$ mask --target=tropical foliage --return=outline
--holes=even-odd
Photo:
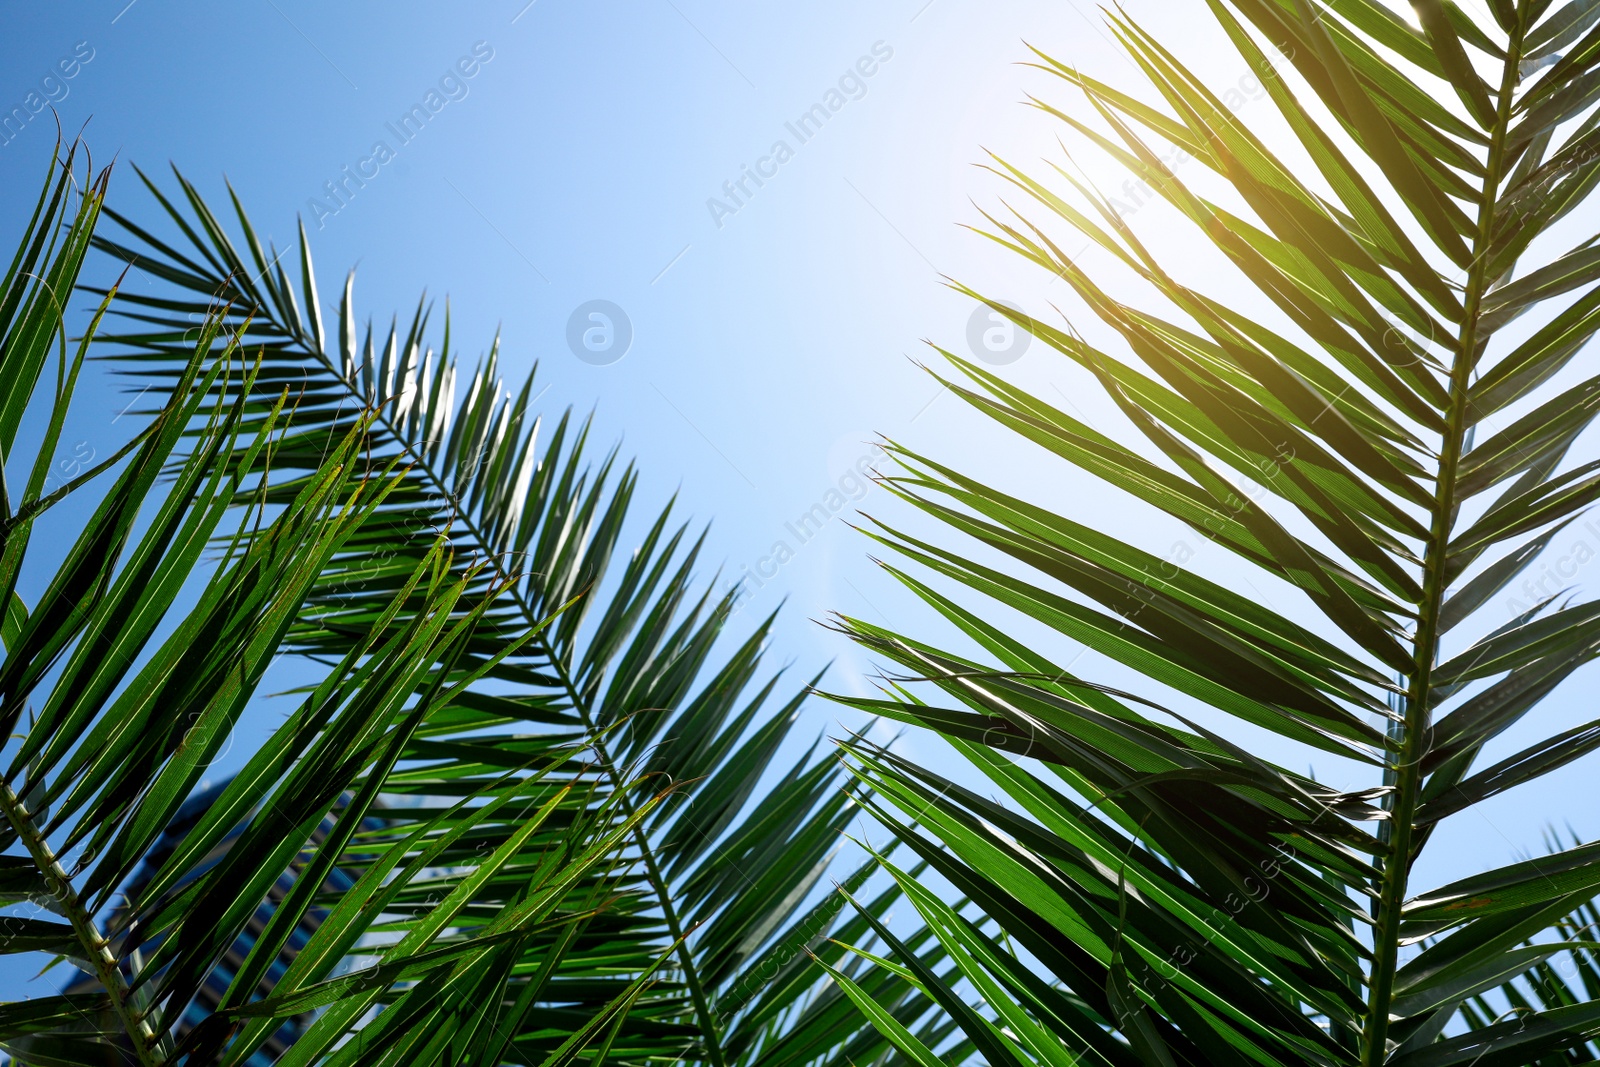
[[[287,1019],[305,1023],[282,1064],[472,1064],[687,1060],[723,1065],[863,1061],[889,1046],[810,962],[808,952],[845,962],[828,935],[840,898],[817,890],[854,805],[832,763],[786,744],[801,702],[761,665],[769,619],[727,651],[721,641],[731,603],[695,588],[700,541],[665,509],[641,522],[633,516],[639,476],[609,453],[590,463],[587,426],[563,414],[542,441],[531,378],[509,396],[498,379],[498,346],[468,374],[457,364],[446,323],[435,353],[424,304],[405,333],[358,327],[347,279],[335,333],[327,333],[303,231],[296,285],[238,211],[246,262],[191,187],[178,178],[186,214],[150,186],[184,252],[102,205],[107,176],[78,193],[73,156],[58,162],[5,286],[2,444],[10,457],[21,426],[47,421],[27,486],[3,500],[5,651],[0,690],[6,728],[4,900],[60,916],[5,919],[4,952],[50,951],[96,977],[93,990],[0,1007],[0,1046],[26,1063],[246,1063]],[[118,454],[59,489],[43,492],[76,380],[92,342],[120,355],[147,408],[145,426]],[[287,715],[134,896],[117,894],[246,714],[268,664],[287,653],[314,674]],[[92,241],[171,286],[158,296],[99,288],[96,320],[70,354],[61,311]],[[67,501],[92,513],[61,564],[29,534]],[[909,1020],[927,1007],[899,980],[861,976]],[[197,988],[221,980],[227,988],[216,1011],[192,1027],[180,1025]],[[120,241],[91,235],[102,210],[123,229]],[[848,914],[836,932],[857,940],[869,924]],[[36,386],[58,349],[54,394]],[[844,878],[859,889],[871,867]]]
[[[25,487],[4,501],[5,662],[0,681],[8,746],[4,784],[5,901],[53,918],[12,914],[3,922],[5,952],[42,951],[72,961],[99,981],[95,991],[36,998],[0,1008],[6,1050],[28,1063],[174,1062],[190,1050],[174,1040],[174,1024],[204,975],[216,967],[281,874],[298,860],[303,874],[255,944],[234,984],[244,1002],[369,811],[387,772],[422,741],[424,724],[445,713],[460,689],[503,657],[473,655],[474,632],[492,604],[473,568],[457,574],[445,539],[433,537],[383,608],[353,631],[351,645],[236,776],[144,893],[109,929],[99,918],[226,741],[272,660],[305,617],[307,588],[396,488],[394,472],[360,462],[361,433],[344,434],[269,515],[249,474],[281,438],[282,394],[247,428],[247,405],[226,398],[225,382],[253,384],[258,373],[213,319],[203,324],[160,409],[116,455],[48,494],[44,491],[86,353],[112,292],[84,337],[69,353],[60,300],[70,294],[103,202],[107,174],[78,194],[71,154],[48,180],[7,282],[0,378],[11,388],[0,438],[10,455],[53,353],[55,390],[42,394],[46,422]],[[542,772],[568,762],[533,755],[524,774],[486,782],[483,806],[414,813],[368,845],[374,872],[416,862],[449,863],[476,826],[496,850],[478,869],[528,868],[519,892],[476,893],[462,876],[444,880],[448,903],[422,919],[351,907],[331,917],[295,961],[302,995],[323,1002],[351,981],[372,982],[400,964],[415,982],[396,992],[396,1007],[436,999],[452,975],[506,981],[509,945],[529,949],[586,920],[572,902],[615,875],[608,849],[540,816],[562,792]],[[329,983],[330,967],[382,916],[411,944]],[[46,573],[56,546],[33,535],[81,492],[94,494],[63,561]],[[222,862],[202,864],[212,846],[243,824]],[[312,857],[300,852],[331,815],[334,827]],[[285,1014],[278,1005],[256,1004],[252,1017],[271,1023]],[[466,901],[482,908],[472,923],[447,923]],[[26,578],[40,590],[29,604],[19,591]],[[482,1027],[487,1012],[459,1013]]]
[[[1028,443],[1185,525],[1210,546],[1191,564],[1137,548],[1058,506],[1019,498],[903,445],[887,483],[918,518],[875,521],[867,533],[892,554],[883,567],[960,632],[957,648],[843,616],[837,626],[892,666],[879,696],[845,702],[943,734],[962,758],[956,775],[852,739],[847,762],[896,837],[972,902],[966,909],[889,864],[943,950],[862,954],[935,999],[988,1064],[1348,1064],[1435,1067],[1573,1063],[1595,1059],[1600,1016],[1592,900],[1600,883],[1600,846],[1565,840],[1554,852],[1436,887],[1416,875],[1418,860],[1444,820],[1577,760],[1600,745],[1600,719],[1523,746],[1499,735],[1536,725],[1548,696],[1600,652],[1600,605],[1560,591],[1505,612],[1505,591],[1600,492],[1600,462],[1568,456],[1594,416],[1600,381],[1574,362],[1600,326],[1600,257],[1592,234],[1567,232],[1600,175],[1600,6],[1586,0],[1413,1],[1406,12],[1373,0],[1207,0],[1221,30],[1271,94],[1286,133],[1271,143],[1126,13],[1109,14],[1109,27],[1152,89],[1143,100],[1041,54],[1036,65],[1087,102],[1036,101],[1072,141],[1130,171],[1235,269],[1232,295],[1217,292],[1222,273],[1187,282],[1145,243],[1152,215],[1130,218],[1067,163],[1040,177],[998,158],[991,168],[1033,206],[987,217],[986,235],[1070,285],[1078,301],[1057,324],[987,301],[1096,381],[1122,419],[1108,432],[950,352],[949,389]],[[1283,747],[1363,772],[1359,788],[1338,788],[1244,748],[1245,724]],[[1139,681],[1114,689],[1068,672],[1062,650],[1084,645]],[[909,1059],[933,1065],[940,1051],[880,1014],[874,1021]],[[1069,250],[1082,241],[1108,266],[1092,276]],[[1247,577],[1284,608],[1241,594]]]

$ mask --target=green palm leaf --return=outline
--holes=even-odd
[[[1557,379],[1597,330],[1595,238],[1559,227],[1600,177],[1593,135],[1600,92],[1600,34],[1592,3],[1496,0],[1490,22],[1445,1],[1417,0],[1404,15],[1370,0],[1207,0],[1224,33],[1261,78],[1313,174],[1251,132],[1173,52],[1120,11],[1108,24],[1155,94],[1144,102],[1040,53],[1036,67],[1084,95],[1081,106],[1033,101],[1082,143],[1130,171],[1205,235],[1260,298],[1234,307],[1171,272],[1116,207],[1067,167],[1041,178],[998,158],[991,168],[1032,206],[989,215],[981,233],[1066,282],[1079,301],[1064,323],[1042,322],[958,284],[1094,378],[1130,428],[1110,435],[950,352],[941,384],[1021,437],[1184,523],[1298,603],[1292,616],[1054,510],[989,485],[896,442],[888,488],[922,520],[873,518],[864,532],[893,556],[884,569],[959,632],[964,652],[842,615],[836,626],[890,664],[881,695],[842,702],[941,733],[961,756],[962,775],[944,775],[854,738],[843,749],[874,813],[972,905],[954,910],[889,865],[959,976],[954,994],[898,950],[875,963],[934,997],[984,1060],[1126,1064],[1468,1064],[1588,1061],[1600,1025],[1596,989],[1577,981],[1525,991],[1564,952],[1590,976],[1592,941],[1575,918],[1600,889],[1600,854],[1583,845],[1434,890],[1413,883],[1412,867],[1442,819],[1591,753],[1600,730],[1587,723],[1480,767],[1486,746],[1600,651],[1600,610],[1551,596],[1502,625],[1482,613],[1600,493],[1595,464],[1568,460],[1595,413],[1594,382]],[[1230,718],[1369,768],[1367,787],[1342,791],[1261,758],[1230,739]],[[1048,641],[1020,641],[995,604],[1036,632],[1097,651],[1153,685],[1120,692],[1074,676]],[[1066,249],[1073,231],[1143,282],[1147,298],[1127,300]],[[907,1058],[944,1054],[888,1019],[873,1019]],[[1191,182],[1161,162],[1168,145],[1191,153],[1210,173]],[[972,915],[996,922],[1004,939],[978,938]]]
[[[804,1061],[869,1054],[886,1046],[809,961],[808,950],[840,962],[846,951],[826,940],[843,898],[816,900],[854,804],[833,761],[788,751],[803,694],[779,696],[780,676],[762,667],[770,619],[724,651],[733,598],[700,591],[694,578],[703,539],[673,517],[673,506],[639,517],[637,472],[610,452],[593,457],[587,424],[567,412],[544,424],[533,375],[509,391],[501,379],[499,341],[470,368],[455,355],[447,308],[438,333],[427,301],[384,331],[360,319],[348,276],[334,314],[319,292],[304,230],[292,257],[264,244],[235,199],[232,235],[179,174],[175,199],[145,179],[176,245],[108,209],[121,232],[98,246],[171,284],[159,295],[120,296],[121,325],[107,332],[128,372],[170,381],[194,318],[213,308],[262,364],[253,387],[229,385],[249,429],[266,416],[272,390],[290,390],[294,420],[274,449],[262,492],[272,504],[288,500],[319,463],[329,440],[356,433],[373,456],[398,465],[393,488],[311,585],[307,611],[288,633],[290,647],[321,662],[340,662],[437,538],[449,546],[448,572],[487,602],[460,671],[482,673],[411,738],[386,788],[429,797],[474,795],[511,767],[555,750],[581,751],[593,763],[567,771],[593,835],[625,823],[610,902],[575,935],[561,965],[546,974],[530,953],[499,941],[480,950],[512,962],[507,984],[495,992],[513,1022],[506,1042],[467,1029],[436,1038],[473,1062],[532,1062],[575,1055],[567,1038],[585,1032],[614,1060],[688,1059],[716,1065],[788,1062],[793,1048],[808,1048]],[[679,786],[682,798],[643,810],[626,788],[635,779]],[[380,1027],[369,1036],[397,1063],[419,1054],[409,1038]],[[436,1023],[420,1008],[406,1035],[433,1042]],[[927,1003],[902,990],[902,1012],[912,1019]],[[244,1050],[268,1031],[256,1023],[231,1048]],[[327,1014],[353,1024],[360,1011],[341,1003]],[[518,637],[552,614],[552,623],[523,644]],[[246,1013],[243,989],[226,1008]]]
[[[259,370],[215,317],[203,319],[151,421],[115,456],[46,496],[46,473],[100,315],[69,357],[62,314],[102,203],[105,173],[73,201],[73,153],[55,164],[5,290],[0,376],[10,391],[5,440],[11,450],[30,405],[44,408],[46,424],[26,486],[0,508],[0,548],[8,613],[0,675],[0,718],[9,742],[0,789],[3,900],[51,919],[11,914],[0,925],[0,952],[50,952],[88,973],[87,988],[0,1011],[0,1047],[24,1063],[241,1061],[251,1049],[250,1023],[270,1033],[328,993],[352,1000],[332,971],[365,953],[385,962],[359,972],[366,1003],[396,1024],[455,973],[470,974],[479,987],[451,1002],[450,1017],[462,1034],[489,1034],[501,1011],[482,986],[507,985],[524,954],[557,964],[603,903],[597,891],[616,882],[615,841],[659,802],[646,796],[618,815],[624,792],[563,805],[582,784],[570,752],[530,752],[460,803],[377,818],[396,771],[426,772],[414,748],[464,691],[546,627],[543,619],[484,654],[478,634],[503,588],[452,562],[449,540],[433,536],[290,713],[172,849],[151,853],[248,707],[270,663],[315,616],[310,593],[400,485],[393,462],[368,463],[361,453],[371,415],[361,414],[275,503],[253,473],[289,435],[283,392],[253,407]],[[293,936],[312,917],[325,918],[278,986],[279,996],[185,1033],[179,1029],[202,981],[231,974],[230,1009],[246,1003]],[[324,888],[365,854],[364,906],[328,909]],[[330,1011],[304,1040],[305,1054],[342,1047],[351,1028]],[[71,497],[85,506],[56,565],[52,509]],[[455,906],[402,907],[425,892],[439,893]],[[138,867],[148,871],[138,895],[115,896]],[[58,352],[54,390],[39,389],[52,347]],[[26,604],[18,589],[42,590]]]

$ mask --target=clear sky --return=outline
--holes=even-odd
[[[912,364],[931,355],[923,339],[968,352],[971,304],[940,286],[948,274],[1043,316],[1068,291],[964,228],[1010,193],[997,177],[975,167],[988,148],[1043,172],[1042,155],[1061,161],[1060,124],[1018,103],[1030,92],[1064,104],[1071,98],[1062,82],[1025,65],[1028,43],[1126,88],[1142,84],[1086,0],[897,0],[727,4],[704,0],[560,0],[332,5],[301,0],[99,0],[12,7],[0,38],[0,112],[45,92],[70,130],[84,123],[98,162],[118,157],[112,203],[138,218],[154,217],[128,162],[159,177],[170,159],[217,205],[228,177],[261,231],[289,244],[298,214],[310,230],[326,301],[347,268],[357,266],[357,304],[380,321],[412,307],[420,290],[452,301],[455,338],[470,357],[501,328],[507,362],[519,374],[539,360],[547,406],[597,407],[599,437],[642,459],[647,501],[678,491],[686,512],[714,522],[708,553],[734,575],[754,570],[752,613],[789,601],[773,654],[807,672],[833,659],[832,685],[854,689],[868,666],[813,620],[836,608],[929,636],[941,631],[873,570],[864,541],[840,521],[858,506],[884,511],[879,490],[865,496],[851,473],[880,431],[1162,553],[1187,552],[1212,575],[1244,574],[1190,533],[984,426]],[[1535,789],[1464,815],[1439,840],[1441,879],[1499,864],[1538,840],[1554,803],[1588,836],[1600,831],[1582,769],[1570,769]],[[1250,74],[1195,0],[1138,0],[1126,6],[1249,121],[1272,119]],[[1110,426],[1117,416],[1079,374],[1036,342],[1002,372]],[[35,191],[53,134],[47,112],[0,144],[0,184],[10,205]],[[598,299],[622,309],[633,336],[622,359],[579,359],[567,342],[573,312]],[[1507,750],[1591,716],[1592,668],[1538,721],[1506,738]],[[1173,232],[1175,264],[1197,270],[1212,263],[1164,208],[1116,187],[1135,209],[1134,225]],[[82,445],[107,452],[115,395],[90,394]],[[801,540],[790,526],[820,505],[832,518],[824,533]],[[1559,558],[1600,541],[1580,524],[1551,551]],[[1091,679],[1128,681],[1085,658],[1073,668]],[[406,115],[435,104],[420,132],[402,129]],[[0,997],[16,994],[15,970],[0,963]],[[831,729],[836,709],[815,705],[815,733]],[[914,743],[922,758],[938,759],[936,742]]]

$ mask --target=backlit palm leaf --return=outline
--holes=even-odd
[[[839,627],[899,669],[882,696],[848,704],[942,732],[996,793],[993,797],[859,740],[845,747],[879,817],[1008,936],[980,937],[963,913],[896,875],[986,1011],[948,1009],[987,1063],[1509,1065],[1583,1058],[1600,1027],[1600,1000],[1581,982],[1495,1022],[1476,1001],[1574,936],[1568,916],[1600,889],[1600,850],[1584,845],[1430,890],[1412,877],[1413,864],[1441,820],[1583,756],[1600,744],[1600,723],[1586,723],[1483,767],[1483,748],[1600,651],[1600,606],[1556,595],[1503,622],[1482,612],[1600,492],[1598,464],[1568,458],[1596,411],[1597,378],[1557,378],[1600,327],[1600,258],[1591,235],[1561,225],[1600,177],[1600,6],[1583,1],[1491,0],[1492,19],[1437,0],[1397,11],[1376,0],[1207,0],[1213,14],[1285,118],[1304,170],[1251,131],[1158,39],[1120,12],[1108,24],[1154,91],[1143,102],[1042,54],[1037,62],[1085,102],[1036,101],[1075,141],[1127,168],[1208,238],[1259,296],[1234,305],[1161,265],[1131,220],[1067,165],[1038,177],[997,158],[993,167],[1032,207],[990,217],[985,234],[1069,284],[1081,308],[1054,324],[987,302],[1096,380],[1133,429],[1115,436],[953,354],[949,389],[1020,436],[1189,526],[1295,601],[1294,618],[1184,566],[1096,530],[1093,520],[1019,499],[904,446],[889,485],[902,500],[983,546],[936,543],[905,522],[875,521],[867,532],[898,557],[887,569],[960,631],[972,651],[960,653],[849,617]],[[1229,739],[1229,716],[1368,769],[1366,788],[1342,791],[1259,758]],[[1060,648],[1081,644],[1158,684],[1123,693],[1073,676]],[[1125,303],[1065,250],[1087,241],[1143,283],[1149,298]],[[1005,605],[1059,643],[1019,641],[975,595]],[[930,1054],[884,1024],[906,1056]],[[1177,174],[1173,147],[1204,167]]]

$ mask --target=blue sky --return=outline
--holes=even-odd
[[[835,608],[925,634],[938,628],[878,574],[841,517],[886,503],[854,479],[881,432],[1106,527],[1148,549],[1224,576],[1237,572],[1219,550],[984,426],[915,366],[929,340],[965,353],[972,305],[940,284],[948,274],[1043,316],[1067,291],[960,226],[999,206],[1007,187],[977,164],[987,148],[1039,171],[1043,155],[1060,161],[1059,125],[1018,103],[1031,91],[1063,104],[1070,96],[1059,81],[1025,66],[1028,42],[1122,87],[1140,84],[1086,1],[985,0],[716,4],[708,0],[350,5],[264,0],[221,5],[169,0],[32,5],[0,38],[0,112],[48,93],[70,130],[84,123],[98,162],[118,157],[112,203],[137,218],[153,218],[129,162],[162,179],[169,160],[218,203],[229,179],[260,229],[287,245],[300,215],[311,234],[325,297],[353,265],[358,305],[380,321],[413,307],[420,291],[451,299],[455,338],[470,357],[501,330],[508,365],[520,374],[538,360],[549,405],[597,409],[598,435],[642,459],[648,501],[678,490],[685,512],[714,523],[707,553],[734,574],[756,571],[752,613],[788,603],[773,652],[805,673],[834,660],[833,685],[855,689],[868,665],[813,621]],[[1575,768],[1528,792],[1483,806],[1442,835],[1434,868],[1442,879],[1496,864],[1538,843],[1549,805],[1592,794]],[[1272,122],[1250,73],[1193,0],[1139,0],[1127,6],[1249,121]],[[1092,423],[1117,416],[1064,361],[1035,343],[1003,371],[1049,399],[1081,406]],[[573,311],[601,299],[624,311],[632,344],[616,362],[580,360],[566,341]],[[0,181],[11,194],[36,187],[54,132],[45,113],[0,144]],[[120,400],[104,388],[85,396],[82,447],[106,453]],[[1584,675],[1516,745],[1589,717],[1579,696],[1594,675]],[[1175,220],[1106,171],[1093,171],[1136,210],[1136,225],[1179,234]],[[1207,269],[1206,251],[1187,234],[1171,238],[1178,267]],[[791,527],[820,506],[830,519],[824,533],[800,539]],[[1553,548],[1552,563],[1600,537],[1576,528]],[[1600,832],[1589,805],[1564,804],[1581,832]],[[404,116],[432,104],[426,124],[397,136]],[[820,129],[798,124],[819,103],[829,112]],[[815,733],[829,730],[835,710],[816,705]],[[1089,659],[1074,669],[1115,684],[1127,677],[1095,672]]]

